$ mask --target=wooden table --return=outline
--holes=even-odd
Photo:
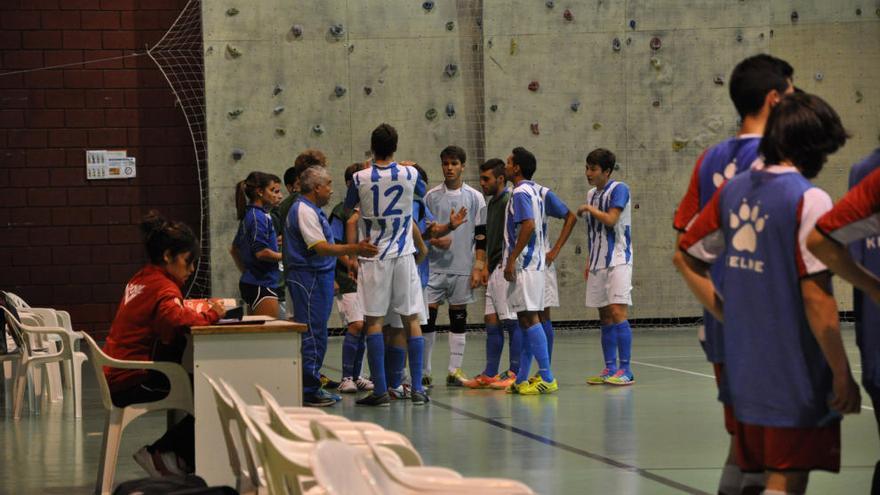
[[[196,473],[210,485],[224,485],[235,486],[234,477],[231,472],[226,448],[211,386],[201,373],[207,374],[215,379],[221,378],[234,387],[248,404],[261,404],[253,384],[258,383],[272,393],[283,406],[302,406],[301,347],[301,334],[306,331],[307,325],[285,320],[270,320],[262,324],[218,325],[192,327],[192,340],[194,383],[195,437]]]

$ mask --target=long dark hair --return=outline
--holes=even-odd
[[[191,228],[183,222],[167,221],[157,210],[152,210],[144,216],[140,225],[140,229],[144,237],[144,245],[152,264],[162,264],[164,260],[163,256],[166,251],[170,251],[172,257],[182,253],[190,253],[197,254],[199,250],[199,241]]]
[[[280,179],[277,175],[257,171],[253,171],[248,175],[246,179],[238,183],[235,190],[235,201],[237,217],[240,221],[244,216],[248,202],[255,200],[258,196],[257,191],[268,187],[271,183],[276,182],[281,183]]]

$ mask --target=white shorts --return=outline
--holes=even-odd
[[[632,275],[632,265],[626,264],[590,271],[587,281],[585,303],[587,307],[599,308],[614,304],[632,305],[632,299],[631,295],[632,289],[631,279]]]
[[[411,315],[424,312],[424,303],[418,269],[412,256],[401,256],[396,258],[381,260],[361,260],[358,273],[358,294],[363,305],[364,316],[383,317],[391,311],[405,315]]]
[[[384,320],[384,324],[392,327],[393,328],[403,328],[402,320],[399,314],[393,311],[389,311]],[[420,313],[419,317],[419,321],[422,326],[427,325],[428,321],[427,312],[427,302],[425,301],[423,306],[424,310]],[[426,297],[424,289],[422,292],[424,298]]]
[[[346,327],[355,322],[364,322],[364,317],[362,304],[358,293],[354,292],[355,293],[348,293],[335,296],[336,304],[341,320]]]
[[[559,299],[559,295],[557,281],[557,272],[555,263],[548,266],[545,271],[544,308],[556,307],[560,307]]]
[[[486,291],[485,304],[485,315],[489,315],[496,314],[500,320],[516,319],[516,314],[509,310],[507,298],[507,292],[509,284],[504,278],[503,274],[503,270],[499,265],[490,275]]]
[[[526,270],[518,270],[515,272],[516,280],[508,284],[507,299],[510,312],[519,313],[525,311],[542,311],[544,308],[544,289],[545,275],[544,271]]]
[[[470,284],[471,280],[471,275],[466,275],[439,273],[430,273],[428,284],[425,289],[428,304],[434,304],[447,302],[451,305],[464,305],[469,304],[475,301],[472,288]]]

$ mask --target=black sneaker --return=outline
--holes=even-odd
[[[390,398],[388,393],[384,393],[380,395],[371,394],[364,397],[356,401],[356,405],[361,406],[388,407],[390,406]]]
[[[422,383],[423,387],[429,389],[433,387],[432,378],[430,375],[424,375],[422,378]]]
[[[323,395],[315,394],[305,394],[303,397],[303,405],[307,407],[326,407],[334,405],[336,401],[329,397]]]
[[[425,390],[421,391],[411,390],[411,398],[413,405],[424,405],[431,401],[430,400]]]
[[[327,389],[336,389],[340,386],[340,382],[335,381],[331,379],[325,375],[321,374],[320,377],[321,387]]]

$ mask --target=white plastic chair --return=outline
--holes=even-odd
[[[56,326],[69,329],[70,315],[64,312],[67,316],[67,326],[54,315],[55,310],[47,308],[33,308],[19,296],[10,292],[6,292],[7,298],[23,318],[22,312],[34,313],[44,320],[35,326]],[[61,382],[61,370],[58,363],[49,363],[44,366],[46,373],[51,402],[58,402],[62,400],[63,394],[60,386]],[[62,344],[58,335],[40,336],[40,340],[34,343],[34,347],[47,348],[51,345],[56,352]],[[72,388],[71,363],[63,363],[64,375],[68,388]],[[39,396],[41,383],[38,378],[35,382],[35,392]],[[75,342],[80,339],[82,335],[74,335]],[[74,345],[74,351],[79,350]],[[47,340],[52,344],[47,345]]]
[[[73,379],[74,405],[75,418],[81,418],[82,414],[81,397],[81,371],[82,363],[88,359],[85,354],[74,350],[73,340],[63,328],[50,326],[42,327],[23,324],[7,308],[2,308],[6,315],[6,321],[11,330],[19,335],[22,346],[18,370],[15,381],[13,415],[14,419],[20,419],[23,406],[25,389],[29,378],[36,366],[66,361],[70,361],[73,365],[74,373]],[[49,335],[55,335],[59,337],[62,349],[51,350],[34,347],[34,342],[38,342]]]
[[[263,465],[265,469],[270,495],[291,495],[324,493],[323,489],[315,488],[310,456],[316,444],[289,440],[274,432],[270,426],[262,422],[255,421],[254,423],[261,438],[261,447]]]
[[[374,469],[382,470],[375,467],[375,462],[364,453],[351,446],[337,440],[324,440],[317,445],[312,454],[311,459],[312,471],[317,482],[329,495],[408,495],[418,493],[392,482],[388,483],[387,477],[382,477],[378,480],[370,473]],[[366,463],[373,463],[373,469],[367,468]]]
[[[78,350],[79,341],[83,339],[83,332],[74,331],[72,327],[72,321],[68,312],[49,308],[38,308],[27,306],[20,309],[20,312],[32,313],[42,318],[44,326],[56,326],[62,328],[69,334],[74,346],[74,351]],[[72,383],[73,377],[72,363],[66,361],[61,369],[64,380],[65,388],[70,389],[74,387]],[[53,341],[61,339],[53,335],[48,338]]]
[[[150,411],[178,410],[194,414],[192,389],[189,376],[182,366],[176,363],[168,362],[119,360],[107,356],[89,335],[84,335],[84,339],[89,347],[93,366],[104,406],[108,413],[105,425],[96,484],[95,493],[102,495],[111,493],[114,479],[119,448],[123,431],[133,420]],[[103,371],[104,366],[112,368],[152,370],[164,374],[170,383],[169,393],[166,397],[154,402],[133,404],[125,407],[116,407],[112,401],[107,381]]]

